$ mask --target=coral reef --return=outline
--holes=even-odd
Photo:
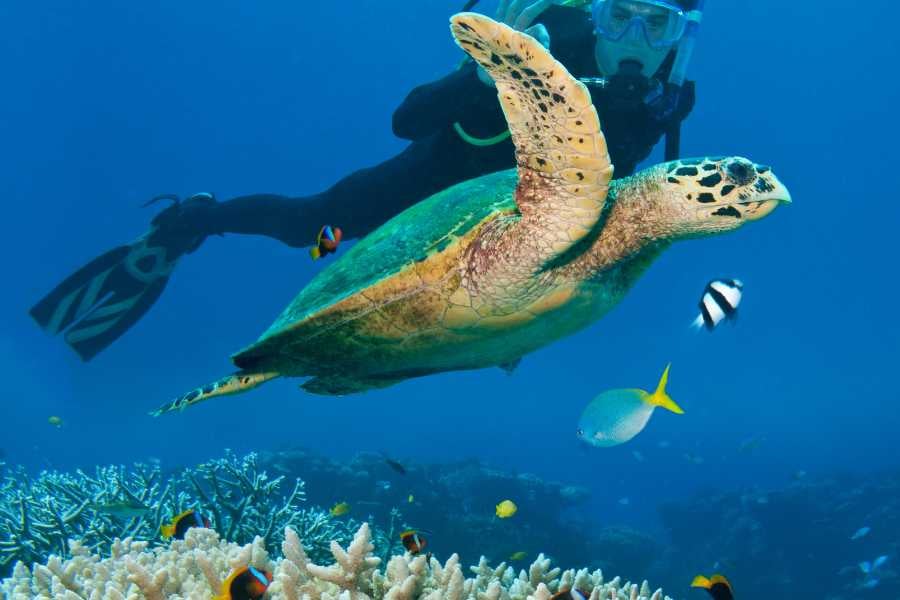
[[[456,552],[467,562],[475,561],[483,554],[494,560],[501,560],[516,552],[525,551],[532,559],[539,550],[553,548],[556,560],[577,565],[594,554],[589,540],[583,534],[583,523],[574,523],[576,508],[584,503],[588,495],[584,488],[543,480],[531,474],[516,474],[493,469],[475,460],[467,460],[444,464],[426,464],[404,463],[406,473],[400,473],[390,466],[382,455],[362,452],[346,462],[337,461],[300,449],[286,449],[279,452],[260,452],[260,465],[272,472],[303,479],[308,485],[309,501],[327,506],[344,499],[351,504],[351,515],[388,529],[392,511],[402,510],[402,522],[413,527],[426,528],[434,534],[429,540],[429,549],[444,555]],[[500,521],[494,517],[495,505],[507,497],[518,504],[516,519]],[[333,495],[336,488],[340,490],[340,497]]]
[[[493,568],[484,559],[471,569],[472,577],[466,578],[455,553],[443,565],[433,557],[398,555],[389,558],[383,571],[378,568],[382,561],[372,554],[374,547],[369,526],[363,523],[347,547],[332,541],[330,548],[334,563],[325,567],[309,558],[296,532],[288,526],[284,533],[282,546],[284,558],[272,561],[260,537],[243,546],[221,540],[213,530],[191,529],[183,540],[175,540],[168,546],[149,549],[144,542],[114,540],[110,557],[102,558],[77,542],[71,542],[71,557],[68,561],[53,555],[45,565],[37,565],[31,570],[18,562],[11,577],[3,581],[0,590],[9,600],[55,599],[154,600],[206,600],[220,591],[222,582],[231,570],[248,564],[273,572],[274,579],[266,596],[272,600],[548,600],[553,593],[573,587],[589,595],[590,600],[663,600],[662,590],[652,591],[646,581],[641,584],[623,583],[618,577],[605,583],[602,572],[551,569],[550,561],[541,556],[527,569],[517,573],[503,563]]]
[[[900,472],[862,478],[846,475],[821,477],[805,476],[782,488],[769,490],[755,489],[729,492],[711,491],[697,495],[688,501],[664,504],[659,510],[672,542],[663,560],[665,568],[653,575],[665,581],[677,581],[714,568],[727,573],[740,597],[786,600],[800,596],[833,600],[857,600],[867,598],[900,598],[900,579],[895,569],[900,545]],[[859,564],[883,555],[889,559],[874,577],[865,574]],[[865,525],[872,528],[867,535],[853,540],[854,532]]]
[[[115,539],[147,540],[150,546],[160,544],[159,527],[164,520],[188,508],[196,508],[211,518],[212,524],[225,540],[245,544],[260,535],[271,548],[278,548],[285,527],[289,525],[302,533],[316,559],[326,558],[329,540],[349,541],[359,523],[351,520],[335,521],[321,508],[300,509],[305,497],[305,483],[297,477],[291,487],[285,487],[286,476],[271,478],[259,467],[255,453],[239,458],[229,453],[224,457],[164,477],[158,465],[135,465],[131,470],[121,466],[97,467],[92,474],[79,470],[74,473],[44,471],[33,479],[22,468],[7,468],[0,483],[0,576],[7,575],[15,562],[44,562],[51,553],[67,557],[69,539],[78,539],[78,549],[103,554],[110,552]],[[380,536],[389,547],[388,538],[379,531]]]

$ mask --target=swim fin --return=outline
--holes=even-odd
[[[89,361],[121,336],[144,315],[161,295],[179,258],[199,247],[207,235],[185,219],[186,209],[195,210],[213,205],[215,201],[211,194],[198,194],[183,202],[173,196],[161,196],[153,199],[149,204],[161,199],[173,200],[173,204],[154,218],[149,231],[130,244],[117,247],[96,258],[67,278],[30,309],[30,314],[41,327],[53,335],[63,332],[65,341],[85,361]]]
[[[64,340],[84,361],[88,361],[115,341],[143,316],[161,295],[175,262],[166,262],[164,249],[147,247],[145,237],[130,245],[120,246],[98,257],[71,275],[31,308],[30,314],[40,326],[53,335],[65,331]],[[152,269],[141,270],[148,265],[152,262]]]

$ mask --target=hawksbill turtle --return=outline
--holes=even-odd
[[[533,38],[476,13],[460,13],[451,18],[451,31],[458,45],[493,77],[516,149],[517,168],[457,184],[411,207],[363,239],[308,284],[257,341],[231,358],[240,371],[175,399],[152,414],[180,409],[216,396],[246,391],[276,377],[308,377],[301,387],[315,394],[340,395],[389,386],[402,380],[445,371],[512,365],[526,354],[589,325],[612,309],[653,261],[674,241],[728,232],[769,215],[780,203],[791,201],[789,192],[769,168],[740,157],[705,158],[661,163],[622,180],[612,181],[613,168],[590,93]]]

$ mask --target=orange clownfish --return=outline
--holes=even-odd
[[[575,588],[570,588],[568,589],[564,589],[551,596],[550,600],[588,600],[591,594],[582,591]]]
[[[416,530],[408,530],[400,533],[400,540],[406,550],[410,552],[410,554],[417,555],[424,549],[427,544],[426,538],[422,535],[424,531]]]
[[[212,600],[259,600],[264,596],[273,578],[270,572],[257,569],[251,565],[234,570],[222,585],[221,593]]]
[[[325,225],[320,230],[317,236],[315,246],[310,249],[310,254],[313,260],[317,260],[328,254],[335,252],[342,238],[342,232],[340,228]]]
[[[202,528],[210,528],[211,526],[209,519],[192,509],[190,509],[179,514],[174,517],[169,524],[165,524],[161,526],[161,533],[164,538],[174,537],[176,539],[183,539],[188,529],[195,527]]]
[[[730,582],[722,575],[716,574],[709,578],[702,575],[698,575],[692,580],[691,587],[704,588],[714,600],[734,600],[734,594]]]

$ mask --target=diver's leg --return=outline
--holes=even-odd
[[[89,360],[127,331],[153,304],[162,292],[178,259],[197,248],[208,235],[227,233],[265,235],[295,247],[311,246],[322,225],[329,224],[340,227],[347,238],[361,237],[413,204],[449,186],[480,175],[512,166],[512,148],[503,144],[487,149],[464,144],[451,130],[411,144],[400,154],[376,166],[354,172],[324,192],[312,196],[295,198],[272,194],[260,194],[240,197],[220,203],[207,194],[199,194],[184,202],[177,202],[153,219],[150,231],[131,244],[119,247],[99,257],[66,279],[31,309],[32,317],[53,335],[64,330],[67,343],[85,360]]]
[[[401,153],[375,166],[359,170],[344,178],[327,190],[311,196],[292,198],[269,194],[245,196],[223,202],[216,206],[212,223],[207,233],[234,233],[263,235],[274,238],[294,247],[310,246],[322,225],[328,224],[341,228],[345,238],[362,237],[410,206],[452,185],[480,175],[511,167],[513,152],[511,146],[502,145],[487,149],[473,147],[463,142],[452,132],[443,132],[424,140],[412,143]]]

